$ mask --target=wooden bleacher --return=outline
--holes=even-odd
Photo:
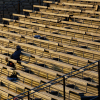
[[[0,99],[8,99],[21,93],[29,90],[47,82],[58,77],[68,73],[76,70],[98,60],[99,60],[100,52],[100,10],[99,5],[100,7],[100,0],[62,0],[58,1],[42,1],[45,3],[42,5],[33,4],[33,9],[23,9],[23,14],[17,14],[16,12],[12,13],[13,18],[2,18],[2,22],[0,25]],[[85,68],[78,70],[73,74],[82,71],[84,71],[79,74],[69,78],[65,82],[66,86],[65,88],[66,100],[80,100],[86,96],[98,96],[98,70],[97,65],[95,67],[84,72]],[[34,93],[34,96],[30,95],[31,99],[39,98],[43,100],[63,100],[63,85],[62,81],[54,85],[53,86],[51,82],[43,86],[51,85],[50,87]],[[12,55],[17,45],[19,45],[22,49],[22,53],[20,56],[21,60],[19,63],[17,60],[11,59],[9,55]],[[18,80],[16,81],[9,81],[6,76],[10,76],[13,72],[17,72]],[[7,62],[5,60],[6,57],[15,64],[16,69],[14,70],[11,66],[7,66]],[[86,69],[93,66],[97,64],[96,62],[95,64],[88,66]],[[35,38],[36,35],[42,37],[40,38]],[[52,95],[52,91],[57,93]],[[33,90],[29,92],[35,92]],[[25,97],[26,100],[29,98]],[[67,75],[65,78],[69,77]]]

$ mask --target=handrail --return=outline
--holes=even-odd
[[[98,96],[95,97],[89,100],[94,100],[98,98]]]
[[[52,85],[47,85],[47,86],[40,89],[37,89],[40,87],[47,84],[52,82],[63,77],[65,77],[67,75],[71,74],[70,76],[67,76],[67,78],[64,79],[66,79],[76,75],[80,73],[90,69],[96,66],[98,65],[96,65],[86,69],[85,69],[82,68],[85,68],[89,66],[90,65],[94,64],[99,61],[100,61],[100,60],[96,61],[85,66],[75,70],[75,71],[70,72],[64,75],[54,79],[50,81],[36,87],[27,91],[20,94],[9,99],[7,100],[10,100],[16,97],[19,98],[20,95],[22,98],[27,96],[29,95],[21,96],[22,95],[26,93],[29,93],[29,91],[33,90],[35,91],[29,94],[32,94],[41,90],[47,87],[51,87],[50,86],[60,82],[61,81],[63,80],[60,80],[60,81],[50,84]],[[80,70],[81,69],[84,69],[82,71],[79,72],[73,75],[72,76],[72,72],[73,73]]]

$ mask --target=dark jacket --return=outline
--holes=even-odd
[[[16,60],[20,60],[21,49],[20,49],[18,50],[17,50],[13,53],[11,58]]]

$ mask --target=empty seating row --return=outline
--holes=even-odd
[[[86,43],[87,45],[90,49],[94,49],[94,46],[98,46],[96,47],[98,48],[95,47],[95,49],[99,50],[98,45],[99,47],[99,43],[85,40],[80,39],[76,38],[73,38],[66,36],[67,40],[69,37],[71,41],[72,40],[74,42],[75,42],[78,44],[75,46],[79,46],[81,44],[82,46],[82,43]],[[3,29],[8,30],[9,30],[10,27],[11,29],[13,29],[11,28],[24,30],[31,31],[33,30],[24,29],[19,27],[14,26],[13,28],[11,25],[3,25],[7,27],[2,27]],[[58,29],[60,29],[55,27],[49,26],[48,27],[52,29],[52,28],[55,29],[55,28]],[[75,45],[75,43],[74,44],[70,42],[70,41],[68,42],[72,44],[70,45]],[[95,45],[92,47],[90,46]],[[7,28],[8,26],[9,28]],[[63,30],[62,28],[61,30]],[[78,42],[79,43],[77,43],[77,42]]]
[[[100,21],[100,19],[99,18],[92,18],[92,16],[91,17],[87,17],[87,16],[72,15],[71,13],[68,17],[68,14],[60,14],[60,16],[63,16],[60,18],[60,20],[64,19],[65,18],[69,17],[70,19],[74,19],[73,21],[76,21],[79,22],[80,20],[79,19],[81,19],[81,22],[80,23],[92,24],[92,25],[99,25],[99,21]],[[43,15],[50,15],[50,16],[46,16],[46,18],[49,18],[49,17],[52,16],[50,19],[53,18],[54,20],[56,14],[57,17],[58,13],[57,14],[56,13],[48,13],[48,12],[43,12],[43,11],[42,12],[39,12],[39,11],[34,11],[34,10],[27,10],[27,9],[23,9],[23,12],[28,12],[30,14],[30,16],[36,16],[36,14],[41,14],[37,16],[41,16],[42,17],[42,16],[44,17]],[[56,18],[57,20],[58,18]],[[77,20],[75,20],[76,18]],[[53,18],[54,17],[54,18]]]
[[[99,16],[100,12],[97,11],[85,10],[86,11],[78,9],[73,9],[63,8],[59,7],[59,9],[57,6],[57,9],[55,5],[55,7],[49,7],[45,8],[41,6],[39,6],[33,5],[34,8],[34,6],[40,9],[40,11],[44,11],[49,12],[47,11],[52,12],[50,11],[55,12],[57,11],[59,14],[61,10],[61,13],[66,14],[67,13],[68,14],[79,15],[83,16],[81,15],[87,14],[84,16],[91,16],[91,14],[98,14]],[[64,12],[63,13],[63,11],[64,11]]]
[[[75,86],[79,88],[79,89],[84,91],[85,89],[85,92],[88,92],[93,93],[91,92],[95,93],[93,91],[95,90],[96,95],[98,92],[98,87],[97,89],[98,85],[98,84],[84,80],[77,78],[71,78],[73,77],[67,79],[68,84],[69,83],[73,83],[72,82],[76,85]],[[92,88],[91,89],[91,87],[92,87]]]
[[[87,35],[85,36],[89,35],[96,36],[98,35],[99,37],[99,34],[94,34],[99,32],[98,29],[99,31],[99,26],[84,24],[76,22],[63,21],[59,22],[59,20],[55,21],[57,20],[52,21],[52,19],[40,18],[42,17],[39,18],[31,16],[27,16],[19,14],[13,14],[13,16],[16,16],[20,19],[18,20],[31,22],[35,19],[35,21],[40,23],[42,19],[42,24],[44,20],[45,21],[48,22],[48,21],[50,22],[45,24],[47,25],[47,24],[51,25],[52,23],[51,22],[55,23],[52,25],[56,24],[54,25],[57,26],[61,24],[61,27],[66,27],[66,23],[68,28],[70,26],[72,28],[76,27],[74,28],[79,30],[86,31],[84,32],[86,33],[81,35]],[[3,18],[3,20],[5,20],[11,22],[12,20],[7,19]],[[83,36],[84,38],[83,39],[86,37],[84,36]],[[15,22],[11,23],[14,24],[14,23]],[[94,30],[95,33],[93,33]],[[37,21],[38,20],[40,21]]]
[[[62,3],[59,4],[63,5],[73,6],[80,7],[93,7],[93,5],[80,4],[76,3],[70,3],[66,2],[68,3],[64,2]],[[42,1],[45,3],[53,4],[57,4],[58,6],[59,3],[58,2],[50,1]],[[50,6],[52,6],[51,4]]]

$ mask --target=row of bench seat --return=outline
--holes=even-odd
[[[59,7],[60,8],[57,7],[56,9],[56,4],[54,7],[50,7],[44,6],[33,5],[33,7],[36,7],[40,9],[40,11],[52,12],[50,11],[55,12],[56,10],[59,14],[61,10],[61,13],[66,14],[66,13],[69,14],[77,15],[81,14],[79,15],[91,16],[91,14],[98,14],[99,16],[100,13],[97,11],[86,10],[74,9],[70,8],[72,9],[65,8],[67,9],[63,8]]]
[[[22,75],[23,72],[21,71],[15,71],[21,74],[18,75]],[[22,81],[24,80],[20,77]],[[26,75],[27,78],[29,75]],[[25,76],[25,75],[24,74],[24,76]],[[26,79],[26,81],[27,81],[27,80]],[[39,80],[39,82],[40,82],[40,81]]]
[[[0,91],[4,91],[0,95],[2,99],[4,95],[7,99],[11,97],[40,85],[58,77],[68,73],[97,60],[99,60],[99,32],[98,33],[99,27],[99,18],[88,18],[93,16],[98,17],[100,12],[96,10],[97,5],[91,3],[85,5],[84,10],[79,9],[84,5],[85,2],[80,4],[80,7],[73,8],[74,4],[72,0],[66,2],[63,0],[59,2],[60,3],[56,2],[44,1],[44,3],[50,3],[49,7],[46,6],[34,5],[33,4],[34,10],[29,10],[23,9],[25,15],[13,14],[14,19],[3,18],[3,24],[0,24],[0,61],[1,65],[0,66],[0,79],[1,83],[5,84],[5,86],[1,85],[0,87]],[[79,100],[86,95],[98,95],[98,76],[97,69],[98,71],[97,65],[98,63],[88,66],[88,68],[94,66],[96,67],[84,72],[85,68],[82,69],[70,74],[71,75],[78,73],[76,72],[84,71],[79,74],[67,79],[65,84],[66,84],[65,91],[66,89],[66,99],[75,100]],[[62,100],[63,95],[63,81],[53,86],[50,82],[42,87],[49,85],[51,86],[43,90],[30,95],[31,99],[39,98],[43,100],[47,99],[48,100]],[[9,57],[14,52],[17,45],[21,46],[22,50],[21,59],[20,63],[14,60]],[[8,81],[7,78],[14,70],[18,75],[18,80],[15,82]],[[6,57],[15,64],[16,70],[8,66],[6,66],[7,62],[5,60]],[[45,36],[46,40],[40,39],[35,38],[35,35]],[[57,91],[56,96],[52,95],[51,91]],[[63,7],[65,5],[69,5],[71,9]],[[76,21],[83,22],[78,24]],[[74,0],[75,3],[79,0]],[[67,28],[72,26],[72,29]],[[75,5],[78,6],[79,2]],[[40,11],[34,11],[38,9]],[[64,21],[65,18],[68,21]],[[91,9],[94,10],[96,11],[91,11]],[[31,93],[35,91],[30,91]],[[64,77],[67,78],[68,76]],[[64,1],[64,3],[61,2]],[[87,30],[84,29],[87,28]]]
[[[37,71],[35,72],[36,69],[35,68],[35,66],[36,68],[39,67],[41,69],[41,71],[43,71],[43,73],[45,72],[41,69],[42,68],[36,65],[33,64],[32,65],[29,65],[29,66],[26,64],[25,63],[22,63],[21,65],[25,66],[25,65],[27,65],[26,67],[27,67],[31,69],[31,71],[33,71],[36,74],[41,76],[41,75],[45,77],[48,78],[49,76],[48,75],[49,73],[46,74],[46,76],[44,74],[42,75],[42,72],[39,74],[39,69],[37,69]],[[25,55],[24,58],[22,60],[24,60],[24,61],[29,61],[30,62],[31,58],[29,58],[30,57],[32,56],[30,54],[23,53],[23,55]],[[70,66],[70,65],[66,64],[68,69],[70,69],[70,71],[72,71],[72,69],[77,69],[78,67],[75,66]],[[9,53],[9,51],[12,51],[13,52],[14,50],[13,49],[4,48],[4,47],[2,47],[2,50],[5,50],[8,51],[7,53]],[[36,57],[37,61],[38,61],[38,59],[40,59],[40,58],[38,58],[38,56],[33,56]],[[61,75],[61,73],[56,73],[56,76],[54,75],[56,78],[57,74]],[[96,78],[97,76],[94,77],[94,79],[96,80]],[[26,59],[26,56],[28,56],[28,58]],[[43,65],[43,68],[44,66],[46,67],[45,65]],[[47,61],[47,60],[44,60],[44,61]],[[40,63],[40,66],[41,66],[41,63]],[[63,67],[63,70],[64,70],[64,67]],[[87,74],[85,73],[84,75]],[[48,63],[50,63],[50,61]],[[34,66],[33,68],[32,66]],[[37,62],[38,65],[38,62]],[[15,62],[15,63],[17,63]],[[44,69],[45,70],[45,68]],[[54,72],[55,73],[55,71]],[[5,52],[4,52],[5,53]],[[25,59],[26,59],[26,60]],[[41,60],[42,61],[42,60]],[[52,60],[51,61],[52,61]],[[22,67],[21,67],[22,68]],[[65,67],[66,68],[66,67]],[[55,70],[55,69],[54,69]],[[48,70],[49,71],[49,70]],[[38,71],[38,72],[37,71]],[[51,74],[50,74],[51,75]],[[91,74],[90,74],[91,75]]]
[[[20,21],[19,24],[20,23],[21,25],[22,21],[27,21],[27,22],[26,24],[25,22],[25,25],[28,24],[28,22],[29,22],[33,22],[31,20],[35,19],[37,23],[37,20],[40,20],[38,21],[40,24],[41,19],[43,24],[43,20],[44,21],[50,22],[45,24],[53,24],[51,23],[55,21],[55,25],[57,26],[60,25],[61,22],[61,27],[65,27],[67,23],[69,25],[71,25],[69,26],[73,28],[76,27],[75,29],[81,30],[78,32],[83,35],[83,39],[86,37],[84,35],[88,36],[86,35],[92,35],[93,36],[94,35],[94,38],[98,36],[100,36],[99,33],[98,34],[94,34],[98,32],[100,32],[96,30],[99,30],[99,26],[91,25],[84,24],[73,22],[66,21],[62,21],[58,23],[56,23],[60,20],[54,20],[42,18],[40,18],[29,16],[25,17],[25,15],[22,15],[22,16],[18,14],[13,14],[13,16],[15,16],[19,17]],[[17,24],[18,22],[15,20],[12,20],[3,18],[3,20],[9,21],[9,24],[13,25],[15,22],[16,21]],[[95,33],[93,33],[93,28],[95,32]],[[81,26],[83,31],[82,33],[81,28]],[[13,23],[10,22],[14,21],[13,22]],[[91,31],[92,28],[92,33]],[[92,39],[93,41],[93,38]]]
[[[91,56],[91,53],[93,53],[93,55],[94,57],[90,58],[90,59],[93,59],[93,58],[96,59],[95,57],[95,55],[98,55],[98,52],[92,51],[90,50],[83,49],[83,48],[81,49],[81,48],[74,47],[74,48],[70,46],[67,46],[67,45],[57,44],[57,43],[55,43],[56,46],[58,45],[58,46],[60,45],[64,47],[64,49],[74,49],[72,50],[73,53],[76,53],[77,56],[78,56],[77,52],[74,51],[80,51],[80,52],[84,52],[83,54],[83,58],[86,51],[88,53],[89,52]],[[1,34],[2,34],[2,36],[6,36],[7,33],[9,35],[9,37],[13,36],[15,39],[18,38],[20,41],[22,37],[22,39],[24,38],[25,39],[25,42],[27,39],[30,39],[33,40],[33,41],[36,40],[36,41],[40,41],[43,42],[43,40],[39,40],[40,39],[30,38],[31,37],[23,36],[24,35],[14,34],[10,32],[4,32],[4,31],[0,31]],[[49,44],[51,43],[51,44],[54,44],[54,42],[52,43],[52,42],[49,42]],[[46,41],[44,41],[45,43]],[[63,50],[62,52],[64,52]],[[73,50],[75,50],[73,51]],[[37,32],[38,32],[38,31]],[[27,43],[28,43],[28,42]]]
[[[63,61],[63,59],[61,57],[64,57],[65,56],[65,59],[68,59],[66,60],[66,63],[69,63],[70,64],[70,63],[76,66],[85,66],[86,64],[88,64],[89,59],[86,59],[86,58],[81,58],[81,57],[78,57],[73,55],[66,54],[66,57],[65,54],[62,53],[59,53],[60,55],[59,54],[60,58]],[[16,45],[20,45],[22,48],[26,52],[28,51],[28,53],[30,48],[32,49],[33,48],[34,51],[34,47],[31,46],[31,45],[27,44],[24,46],[24,43],[19,43],[14,41],[9,41],[8,39],[3,39],[1,40],[2,43],[3,41],[8,40],[8,43],[11,42],[10,45],[12,44],[12,47],[15,43]],[[38,60],[43,61],[44,60],[44,62],[48,62],[48,63],[56,62],[56,61],[50,60],[50,59],[46,60],[47,58],[46,59],[42,57],[42,55],[39,55],[40,57],[36,56],[35,54],[32,55],[34,58],[38,59]],[[59,64],[61,65],[62,63],[64,66],[67,66],[64,63],[60,62],[57,61],[59,63],[58,66],[59,66]],[[57,65],[56,63],[53,63],[54,65]],[[72,59],[74,59],[75,61],[73,62]],[[94,62],[94,60],[91,60],[92,62]],[[83,61],[83,63],[80,62]],[[42,58],[40,58],[41,56]],[[75,59],[77,59],[76,61]],[[75,62],[77,62],[75,63]],[[41,49],[41,48],[40,49]],[[52,53],[53,53],[53,52]],[[56,54],[56,53],[55,54]],[[58,53],[57,53],[58,54]],[[52,58],[53,59],[53,58]]]
[[[70,40],[71,40],[75,42],[75,41],[78,42],[78,45],[81,45],[79,44],[81,42],[81,43],[83,42],[84,43],[84,42],[90,44],[90,46],[89,46],[91,49],[93,49],[93,47],[92,48],[90,47],[91,45],[96,45],[97,46],[100,44],[93,41],[93,42],[92,41],[81,40],[77,38],[71,38],[71,37],[68,37],[66,36],[67,38],[70,38]],[[23,28],[12,27],[16,29],[21,29],[21,30],[24,30]],[[11,28],[12,26],[11,25],[3,25],[8,27]],[[55,28],[51,26],[47,26],[51,28]],[[27,29],[24,29],[28,31]],[[97,49],[100,49],[97,47]],[[5,27],[4,27],[5,28]],[[56,28],[56,27],[55,27]],[[30,30],[31,31],[31,30]],[[73,44],[72,44],[73,45]],[[74,44],[75,45],[75,44]]]

